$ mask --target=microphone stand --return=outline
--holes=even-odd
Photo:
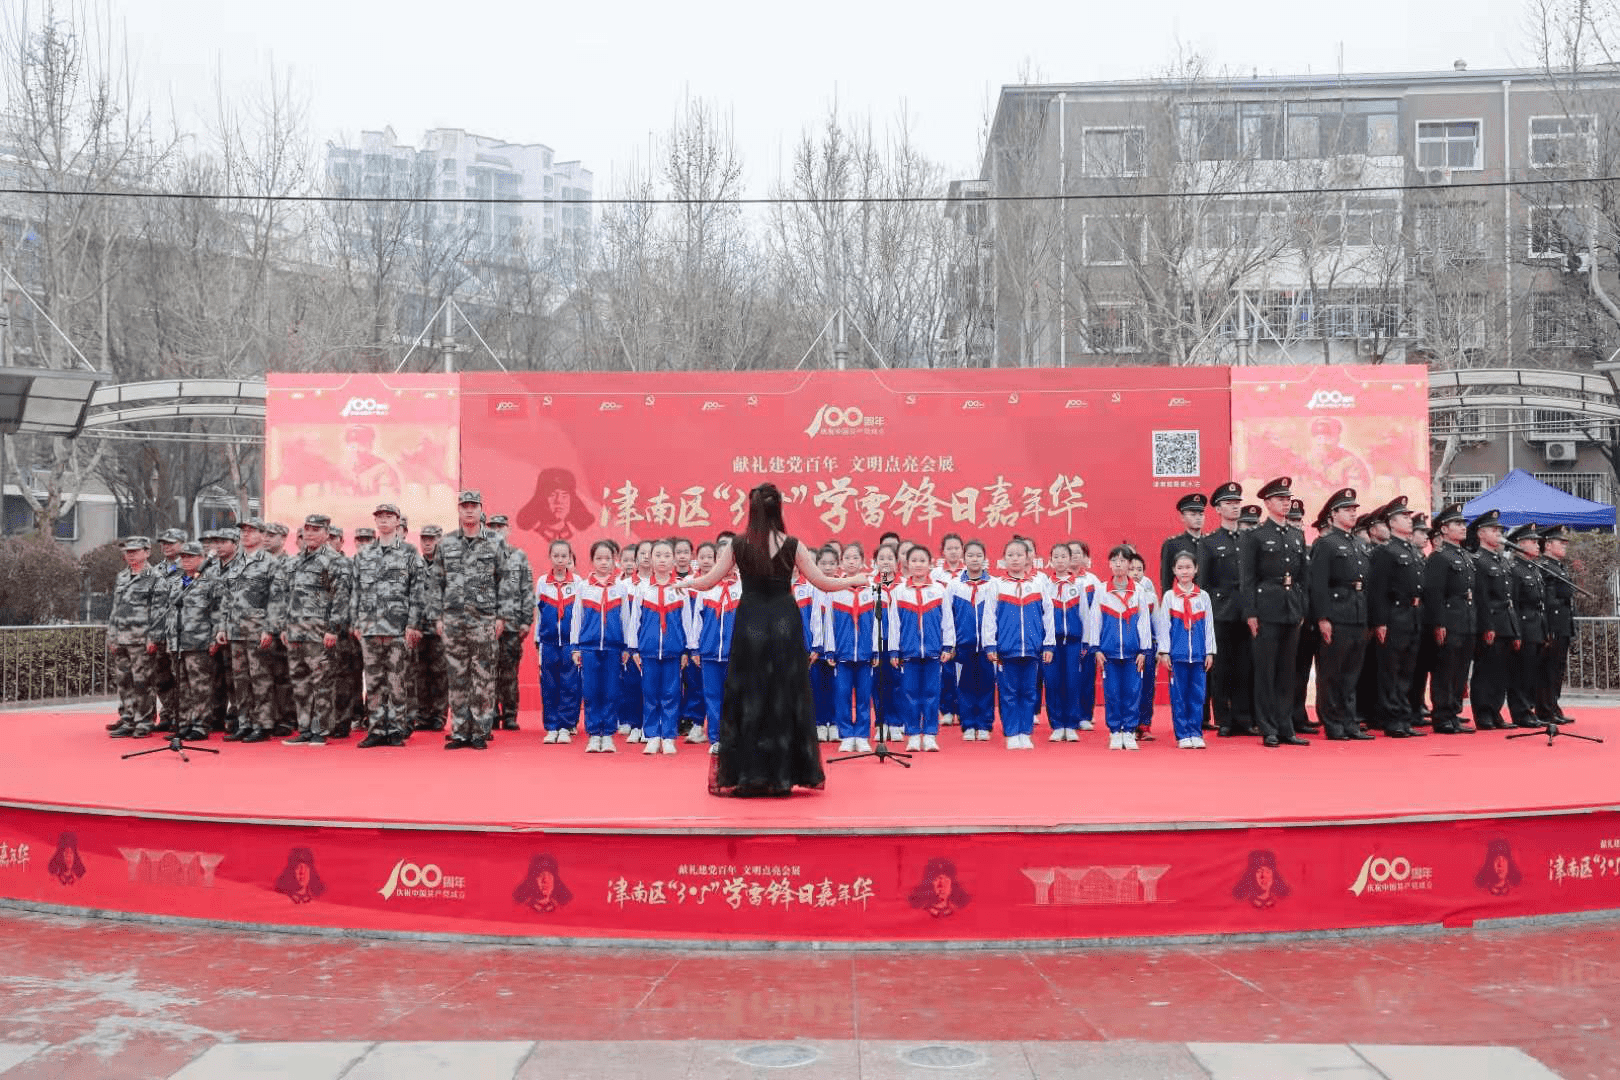
[[[882,691],[888,668],[888,638],[887,615],[889,598],[884,588],[885,582],[874,581],[871,587],[874,598],[874,614],[878,647],[878,662],[873,685],[873,709],[876,719],[876,727],[872,750],[850,754],[828,759],[828,764],[873,757],[880,765],[892,760],[906,769],[911,767],[911,752],[889,750],[887,737],[889,716],[884,715]],[[856,633],[860,632],[857,620]]]

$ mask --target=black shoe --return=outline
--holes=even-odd
[[[136,732],[136,725],[120,722],[109,729],[109,736],[113,738],[127,738],[134,737]]]
[[[1310,746],[1309,741],[1297,735],[1294,735],[1280,740],[1283,745],[1305,746]]]
[[[520,725],[515,717],[503,717],[499,724],[500,730],[512,731],[516,731],[520,730]]]
[[[1316,723],[1306,723],[1304,724],[1296,724],[1295,729],[1297,733],[1310,734],[1317,734],[1323,732],[1323,725]]]
[[[1472,734],[1476,732],[1476,727],[1472,727],[1459,723],[1456,727],[1455,734]]]
[[[172,720],[164,719],[154,726],[153,731],[160,733],[171,733],[175,731],[175,724]]]
[[[449,750],[456,750],[469,748],[471,744],[470,741],[455,737],[450,737],[445,744],[444,749]]]
[[[246,735],[251,729],[239,724],[236,728],[226,734],[223,741],[228,742],[238,742],[243,741]]]
[[[246,744],[264,742],[270,739],[270,733],[261,728],[254,727],[242,732],[238,740],[241,744]]]
[[[398,747],[406,747],[408,740],[408,735],[405,733],[396,733],[388,738],[387,742],[389,746]]]
[[[1567,715],[1560,712],[1556,721],[1557,724],[1564,725],[1573,724],[1576,718]]]
[[[389,745],[389,738],[382,731],[373,729],[358,743],[358,748],[370,748],[382,745]]]
[[[1413,726],[1409,726],[1403,729],[1404,736],[1410,738],[1416,738],[1427,737],[1429,732],[1415,730]]]
[[[1229,727],[1219,727],[1217,730],[1217,736],[1223,738],[1233,737],[1234,733]]]
[[[327,742],[327,737],[320,735],[311,735],[308,739],[308,744],[314,746],[324,746]]]
[[[210,733],[206,728],[195,728],[187,732],[181,732],[182,741],[197,743],[209,741]]]
[[[313,738],[308,732],[298,732],[296,735],[282,740],[284,745],[306,745],[311,743]]]
[[[1266,747],[1278,747],[1280,744],[1280,740],[1275,735],[1266,735],[1263,740],[1263,745]]]
[[[1351,736],[1343,734],[1331,733],[1325,736],[1327,741],[1349,741]]]
[[[1540,729],[1548,725],[1537,719],[1531,719],[1527,718],[1513,721],[1513,726],[1519,728]]]
[[[1376,737],[1363,731],[1357,731],[1344,737],[1351,741],[1374,741]]]
[[[125,722],[121,719],[118,719],[105,725],[105,730],[110,732],[122,726]]]
[[[1386,731],[1386,738],[1393,738],[1402,739],[1416,736],[1415,733],[1402,728],[1393,728]]]
[[[1432,729],[1433,733],[1437,735],[1452,735],[1461,734],[1461,731],[1456,724],[1444,723],[1435,723]]]
[[[345,739],[351,736],[351,722],[345,721],[335,726],[326,736],[335,739]]]
[[[277,724],[271,731],[271,736],[275,738],[286,738],[295,734],[297,730],[294,726],[281,724]]]
[[[476,737],[467,741],[466,745],[470,748],[478,750],[484,750],[488,748],[488,739],[485,737]]]

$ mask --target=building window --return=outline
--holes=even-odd
[[[1121,214],[1085,215],[1082,226],[1082,259],[1085,264],[1095,266],[1124,265],[1133,260],[1140,260],[1142,253],[1142,236],[1140,223],[1136,218]]]
[[[1610,475],[1601,473],[1553,472],[1538,472],[1533,474],[1534,478],[1543,483],[1577,497],[1600,503],[1609,503]]]
[[[3,535],[18,535],[33,532],[35,524],[34,513],[23,496],[6,494],[3,501],[3,511],[0,515],[3,520]],[[69,541],[78,540],[78,523],[79,507],[76,502],[69,512],[58,519],[53,530],[54,539]]]
[[[1084,128],[1082,145],[1083,151],[1082,174],[1089,177],[1134,177],[1143,175],[1145,133],[1143,127],[1123,128]]]
[[[1546,168],[1590,163],[1594,154],[1592,134],[1594,119],[1590,116],[1546,116],[1530,118],[1530,160],[1533,167]]]
[[[1561,206],[1532,206],[1529,211],[1528,256],[1534,259],[1567,259],[1589,250],[1584,242],[1585,232],[1581,225],[1579,212],[1575,207]]]
[[[1419,301],[1420,339],[1429,348],[1454,357],[1465,356],[1471,351],[1485,348],[1494,308],[1484,293],[1446,291],[1434,293]]]
[[[1442,498],[1444,503],[1466,503],[1484,493],[1496,482],[1493,474],[1466,474],[1445,477],[1442,481]]]
[[[1477,200],[1464,202],[1419,204],[1415,209],[1416,238],[1419,251],[1432,263],[1447,264],[1472,261],[1485,255],[1487,215],[1485,205]]]
[[[1294,101],[1287,104],[1287,153],[1290,158],[1299,159],[1331,158],[1345,155],[1394,156],[1399,153],[1398,136],[1399,102],[1392,99],[1336,99],[1329,101]]]
[[[1130,354],[1140,352],[1144,346],[1144,336],[1139,313],[1135,305],[1129,301],[1092,303],[1089,307],[1084,328],[1085,350],[1095,354]]]
[[[1477,120],[1453,120],[1417,123],[1417,164],[1420,169],[1443,168],[1454,170],[1480,170],[1483,166],[1481,122]]]
[[[1595,346],[1595,326],[1590,306],[1581,299],[1558,291],[1538,293],[1533,297],[1531,313],[1531,342],[1534,347],[1555,348],[1579,348]]]
[[[1450,435],[1455,434],[1463,441],[1472,442],[1482,441],[1486,438],[1483,428],[1487,418],[1484,410],[1476,408],[1459,408],[1430,412],[1430,436],[1436,441],[1442,441]]]

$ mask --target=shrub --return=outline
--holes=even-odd
[[[0,541],[0,625],[33,625],[74,619],[78,614],[82,573],[79,564],[65,547],[52,540],[34,534]]]

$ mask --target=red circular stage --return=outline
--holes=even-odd
[[[439,735],[418,734],[409,747],[357,750],[352,739],[317,748],[211,743],[222,755],[118,757],[154,742],[106,739],[99,713],[13,713],[0,722],[7,753],[0,779],[0,896],[16,903],[259,926],[551,940],[825,942],[1023,942],[1470,924],[1477,920],[1620,908],[1620,744],[1504,739],[1500,733],[1264,750],[1255,739],[1212,740],[1208,751],[1185,751],[1162,739],[1135,753],[1107,751],[1105,733],[1019,752],[942,733],[943,752],[915,756],[911,770],[864,761],[831,766],[827,790],[782,800],[724,801],[706,795],[707,747],[682,745],[677,756],[584,754],[583,744],[542,745],[536,729],[500,734],[488,752],[443,753]],[[1584,710],[1573,733],[1620,733],[1620,710]]]

